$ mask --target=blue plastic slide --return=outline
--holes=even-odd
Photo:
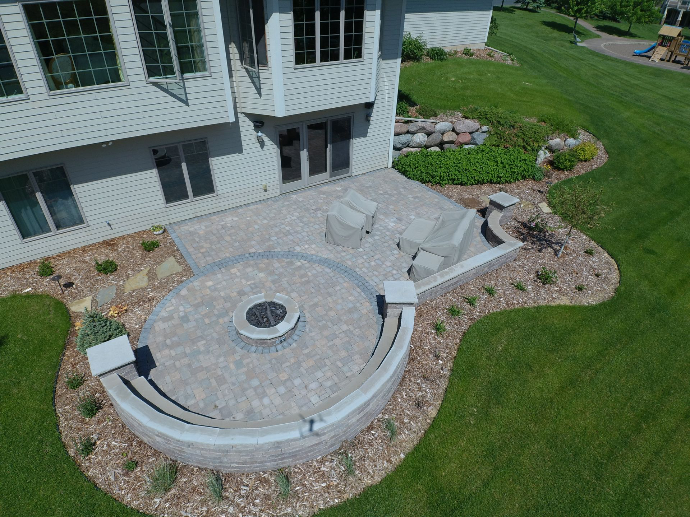
[[[657,44],[658,43],[653,43],[649,48],[642,50],[638,50],[634,51],[634,54],[637,55],[641,55],[649,52],[656,48]]]

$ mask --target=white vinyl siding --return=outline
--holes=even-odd
[[[426,40],[428,47],[456,47],[464,45],[482,46],[486,43],[492,11],[492,0],[407,0],[405,20],[405,31],[410,33],[414,36],[421,36]]]

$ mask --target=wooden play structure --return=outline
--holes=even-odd
[[[678,57],[685,58],[685,65],[690,59],[690,41],[684,40],[682,33],[682,28],[669,25],[663,25],[658,34],[658,38],[656,46],[652,55],[650,61],[654,62],[665,61],[672,62]]]

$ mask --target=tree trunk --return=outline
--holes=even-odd
[[[627,30],[627,34],[629,35],[631,33],[632,21],[629,24],[629,26]]]
[[[502,0],[501,7],[500,5],[500,10],[502,11],[504,7],[504,4],[505,0]]]
[[[576,30],[579,19],[580,18],[576,17],[575,18],[573,29],[573,34],[575,37],[576,31]]]
[[[557,254],[557,258],[561,258],[560,257],[563,251],[569,240],[569,238],[573,229],[573,226],[571,226],[565,240]]]

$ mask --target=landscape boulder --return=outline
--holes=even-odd
[[[420,148],[414,148],[406,147],[400,151],[400,155],[404,155],[403,156],[410,153],[415,152],[420,150]]]
[[[429,151],[441,151],[441,149],[439,147],[435,146],[428,148]]]
[[[455,122],[454,127],[454,131],[457,133],[472,133],[478,131],[481,127],[479,123],[475,121],[467,119],[462,119]]]
[[[443,134],[442,142],[448,144],[454,144],[457,138],[457,134],[452,131],[448,131]]]
[[[435,126],[433,123],[425,122],[417,122],[410,124],[408,129],[409,133],[416,134],[422,133],[428,135],[429,135],[435,132]]]
[[[470,144],[471,140],[471,136],[470,133],[465,132],[459,134],[454,142],[456,146],[460,146]]]
[[[486,133],[476,132],[471,135],[471,144],[476,145],[482,145],[488,136],[488,134]]]
[[[427,142],[427,138],[426,134],[422,133],[418,133],[413,135],[411,141],[409,145],[409,147],[416,148],[423,148]]]
[[[563,140],[559,138],[554,138],[556,139],[549,140],[548,143],[548,148],[552,151],[558,151],[563,149],[564,148],[564,144]]]
[[[485,133],[489,131],[489,126],[481,126],[480,130],[479,131],[483,133]]]
[[[449,122],[440,122],[435,125],[435,132],[441,133],[442,134],[450,131],[453,129],[453,125]]]
[[[445,144],[444,143],[443,148],[444,151],[449,150],[455,149],[458,147],[454,144]]]
[[[543,148],[538,152],[536,162],[537,165],[541,164],[544,160],[550,156],[551,156],[549,152],[544,148]]]
[[[578,139],[569,138],[565,140],[565,147],[569,149],[570,149],[580,144],[582,140]]]
[[[394,150],[400,150],[406,147],[408,147],[412,139],[412,135],[408,134],[403,134],[401,135],[394,136],[393,142],[393,146]]]
[[[429,148],[437,146],[442,143],[443,138],[441,134],[442,133],[433,133],[427,137],[425,144],[426,147]]]
[[[409,125],[404,123],[395,123],[394,126],[394,134],[395,136],[402,135],[407,133],[409,129]]]

